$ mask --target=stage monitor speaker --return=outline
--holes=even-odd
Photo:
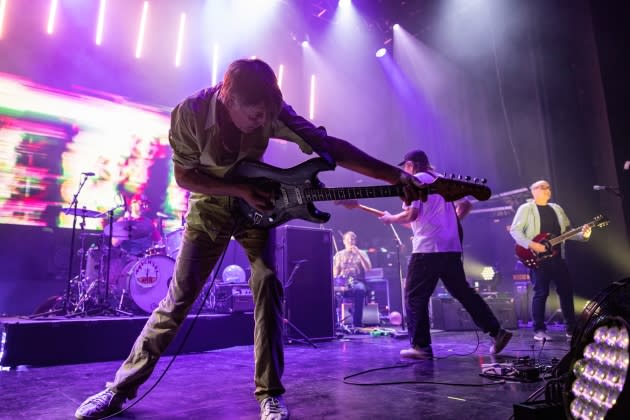
[[[334,338],[334,293],[332,277],[332,247],[331,230],[325,229],[291,226],[284,225],[273,230],[272,242],[275,246],[275,266],[278,277],[285,286],[286,310],[285,318],[310,339],[329,339]],[[287,326],[289,338],[297,339],[302,338],[293,328]]]
[[[365,282],[368,290],[368,295],[370,300],[374,299],[374,300],[378,305],[378,310],[383,314],[389,313],[390,309],[389,284],[387,279],[379,278],[381,279],[368,279],[367,278]]]
[[[431,298],[431,312],[432,328],[453,331],[475,330],[477,327],[468,313],[459,302],[449,296],[448,298]],[[514,304],[514,300],[510,298],[489,298],[484,300],[500,322],[503,328],[516,329],[518,326]]]

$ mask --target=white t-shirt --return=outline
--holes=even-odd
[[[409,207],[418,208],[418,215],[415,221],[411,222],[411,226],[413,231],[413,253],[461,252],[462,248],[459,236],[457,218],[454,206],[452,202],[446,202],[442,196],[438,194],[430,194],[425,203],[419,200],[412,202],[410,207],[403,203],[403,210]],[[436,177],[426,172],[421,172],[414,175],[423,183],[431,183]]]

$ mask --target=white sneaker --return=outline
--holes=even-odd
[[[277,396],[275,397],[268,397],[261,401],[260,405],[261,409],[261,420],[284,420],[289,419],[289,413],[288,408],[282,396]]]
[[[123,405],[127,398],[124,395],[117,394],[107,389],[86,399],[75,412],[75,417],[80,420],[94,420],[103,418],[111,415],[121,410]]]
[[[547,331],[540,330],[538,331],[536,331],[534,335],[534,339],[537,341],[552,341],[552,337],[545,332]]]

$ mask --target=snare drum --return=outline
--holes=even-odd
[[[140,310],[146,313],[151,313],[158,305],[161,300],[166,296],[170,282],[174,271],[175,261],[171,258],[161,255],[151,255],[129,263],[125,267],[119,279],[118,285],[122,289],[126,290],[129,296]]]

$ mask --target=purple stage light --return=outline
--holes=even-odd
[[[386,55],[387,51],[387,49],[385,48],[381,48],[375,52],[377,53],[375,54],[377,58],[380,58]]]

